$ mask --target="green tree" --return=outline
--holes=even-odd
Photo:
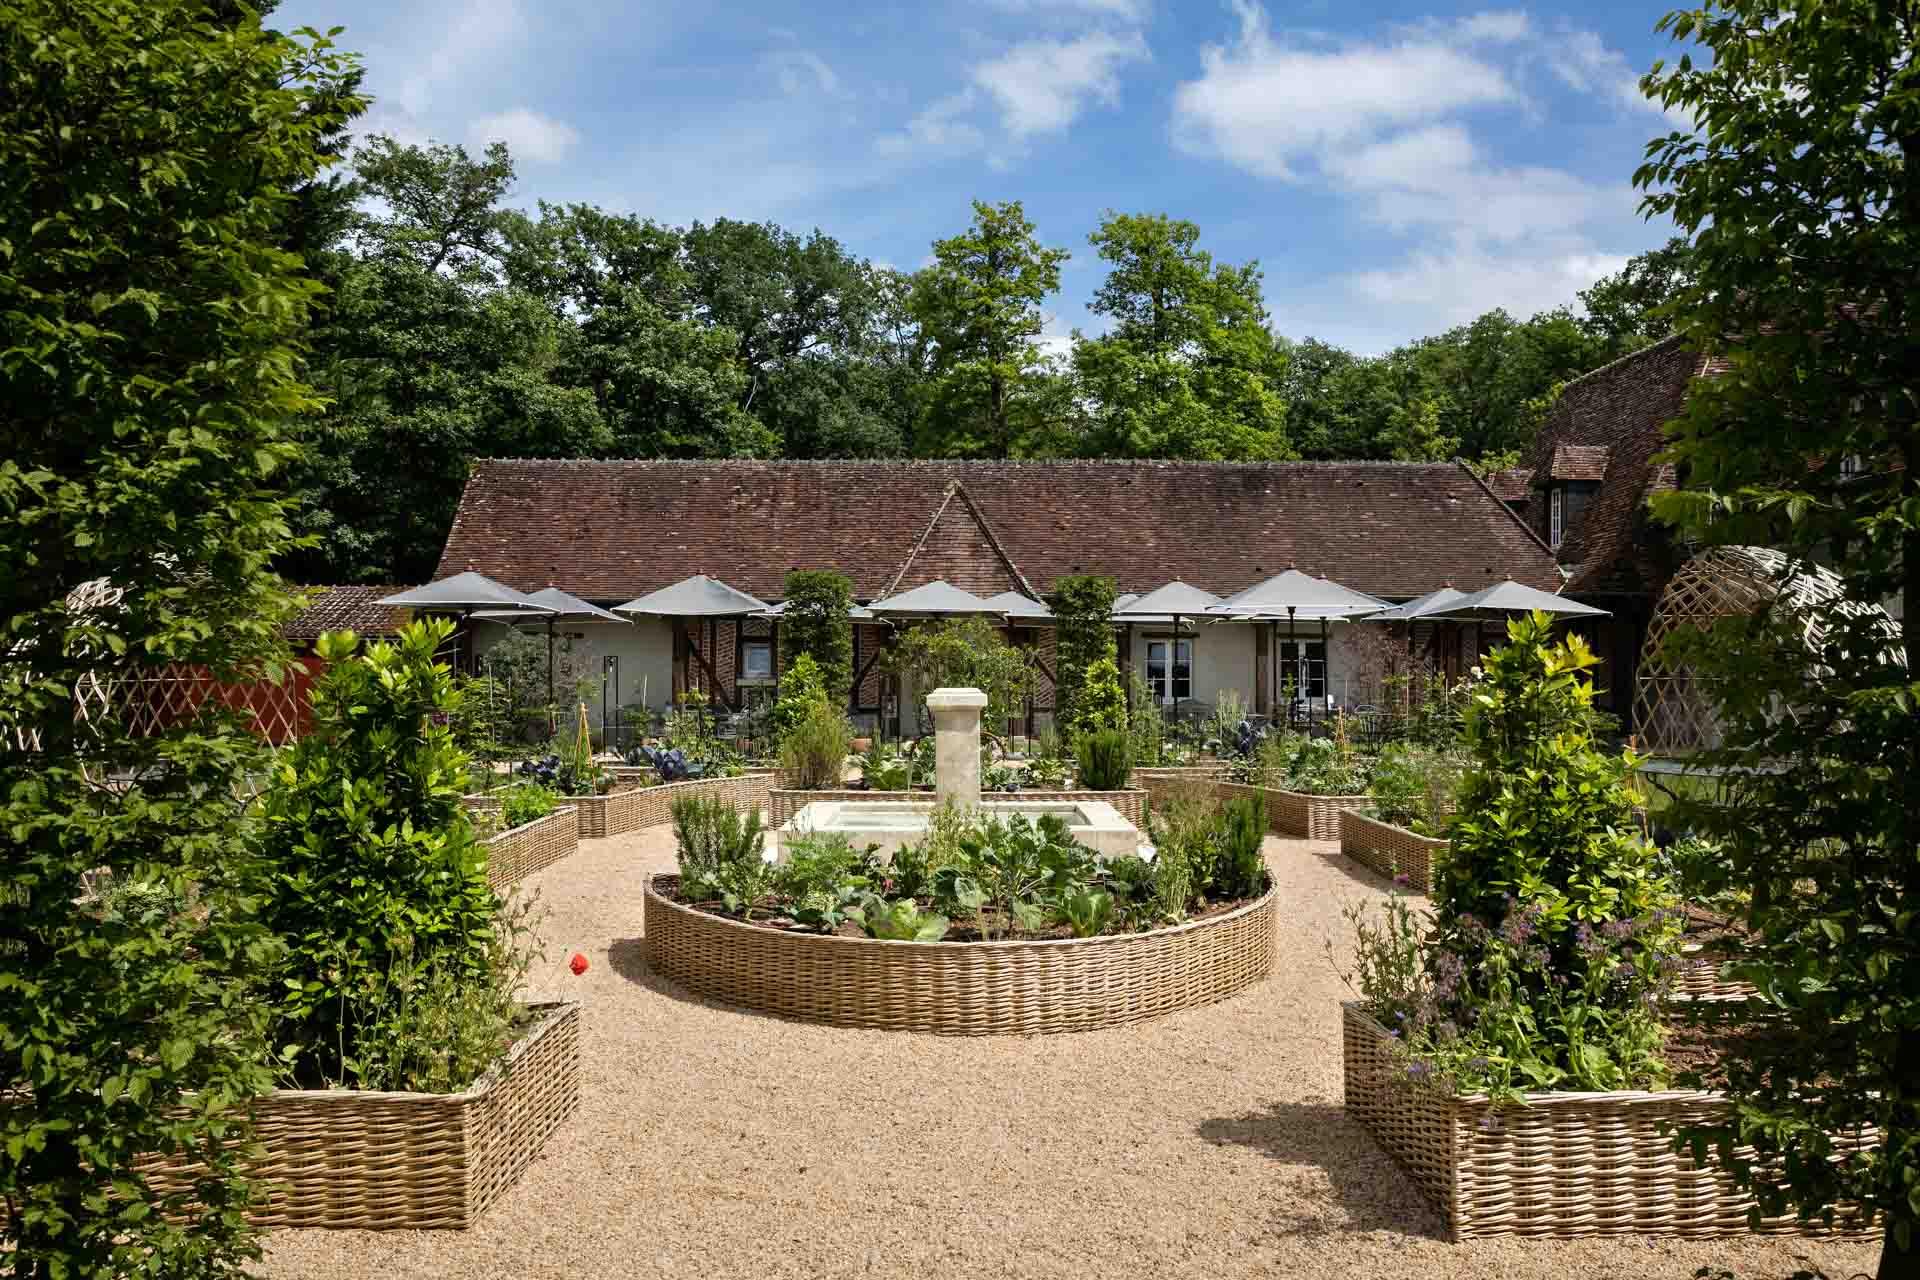
[[[1042,332],[1042,302],[1059,288],[1060,266],[1069,252],[1042,246],[1019,201],[996,204],[974,201],[974,224],[962,235],[933,242],[934,262],[915,278],[910,311],[929,346],[932,386],[918,451],[933,456],[1007,458],[1028,455],[1033,436],[1050,426],[1059,404],[1046,393],[1057,379],[1036,340]]]
[[[1111,578],[1093,575],[1067,575],[1057,580],[1047,600],[1056,620],[1054,722],[1063,734],[1076,728],[1082,718],[1080,704],[1083,692],[1095,664],[1118,659],[1112,614],[1118,588]]]
[[[1819,1216],[1845,1200],[1867,1206],[1886,1225],[1880,1276],[1920,1277],[1920,682],[1920,406],[1913,379],[1920,357],[1914,286],[1920,270],[1920,7],[1908,0],[1844,0],[1800,7],[1770,0],[1730,0],[1668,15],[1661,28],[1711,55],[1658,64],[1642,84],[1653,99],[1692,116],[1698,128],[1653,140],[1637,177],[1649,215],[1669,215],[1693,241],[1693,274],[1675,302],[1678,330],[1725,369],[1694,387],[1668,450],[1684,487],[1660,505],[1701,541],[1778,546],[1794,569],[1831,562],[1845,591],[1833,604],[1781,602],[1715,628],[1695,654],[1718,697],[1725,746],[1713,758],[1730,772],[1724,802],[1704,815],[1726,845],[1729,875],[1754,889],[1742,969],[1757,985],[1766,1014],[1793,1034],[1743,1040],[1723,1063],[1735,1105],[1728,1123],[1703,1135],[1766,1206]],[[1831,1160],[1834,1135],[1878,1133],[1863,1154]],[[1870,606],[1898,599],[1903,621],[1889,630]],[[1733,1142],[1752,1142],[1756,1159],[1736,1158]]]
[[[1162,215],[1108,213],[1090,239],[1111,269],[1088,309],[1111,320],[1113,329],[1096,339],[1076,338],[1072,360],[1082,391],[1094,404],[1095,425],[1086,447],[1099,455],[1168,458],[1249,459],[1289,457],[1285,431],[1285,352],[1268,330],[1257,265],[1218,265],[1198,246],[1198,226]]]
[[[14,1276],[237,1275],[258,1252],[243,1216],[250,1194],[241,1159],[248,1099],[268,1083],[255,983],[272,950],[242,894],[255,857],[232,781],[260,764],[259,748],[236,720],[210,711],[136,733],[127,711],[170,663],[196,664],[230,680],[270,675],[285,651],[277,630],[293,604],[267,566],[287,546],[289,509],[280,478],[296,454],[288,423],[318,405],[293,372],[316,285],[285,248],[295,193],[332,161],[324,141],[360,103],[344,90],[355,68],[321,36],[265,33],[250,13],[220,19],[193,0],[12,0],[0,21],[0,397],[0,654],[0,825],[8,834],[0,875],[0,1109],[0,1253]],[[139,1167],[144,1158],[191,1153],[201,1169],[190,1189],[162,1197]],[[157,896],[154,909],[119,912],[97,896],[100,882]]]
[[[792,571],[786,578],[781,625],[784,651],[792,659],[808,655],[818,669],[832,704],[845,711],[851,701],[853,669],[852,629],[849,617],[853,604],[851,579],[835,570]]]
[[[1027,652],[1006,642],[1001,630],[983,618],[969,617],[921,624],[907,629],[881,661],[889,672],[911,676],[921,696],[939,687],[968,687],[980,689],[989,699],[982,715],[982,731],[997,732],[1021,714],[1034,683],[1034,672]]]
[[[1603,277],[1578,295],[1585,313],[1579,322],[1583,330],[1607,343],[1607,360],[1665,338],[1673,331],[1673,301],[1694,286],[1693,244],[1684,237],[1673,237],[1663,246],[1631,258],[1619,272]]]

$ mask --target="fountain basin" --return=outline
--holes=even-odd
[[[789,840],[795,836],[819,832],[842,834],[858,848],[876,844],[878,860],[888,864],[897,848],[924,841],[935,807],[934,803],[902,801],[815,801],[800,808],[777,832],[777,859],[784,862]],[[1002,820],[1016,815],[1034,822],[1044,816],[1056,816],[1066,823],[1070,836],[1103,859],[1138,853],[1142,835],[1113,805],[1096,801],[1022,801],[1010,799],[984,802],[979,808],[989,817]]]

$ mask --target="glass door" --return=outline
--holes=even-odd
[[[1192,696],[1191,680],[1192,640],[1181,639],[1176,641],[1149,640],[1147,647],[1146,680],[1155,697],[1165,706],[1190,700]]]

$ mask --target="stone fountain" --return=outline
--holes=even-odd
[[[940,687],[925,698],[934,720],[936,786],[933,801],[907,793],[874,792],[870,798],[820,800],[802,806],[777,832],[777,857],[783,861],[791,837],[814,832],[844,833],[855,846],[878,845],[880,859],[887,862],[896,849],[924,840],[934,808],[949,801],[961,808],[982,810],[990,817],[1022,816],[1032,819],[1052,815],[1065,821],[1072,836],[1103,858],[1135,853],[1142,843],[1139,831],[1112,805],[1098,800],[1022,800],[1012,796],[982,801],[980,769],[980,720],[988,699],[980,689]]]

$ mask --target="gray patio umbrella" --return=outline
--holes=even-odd
[[[696,575],[615,607],[617,612],[677,619],[694,618],[705,619],[742,618],[764,614],[770,607],[767,603],[707,575]],[[689,633],[685,637],[689,652],[705,669],[716,691],[724,691],[724,685],[710,662]],[[730,710],[733,703],[723,698]]]
[[[483,609],[540,614],[554,611],[527,595],[476,572],[469,571],[381,598],[377,603],[385,606],[411,608],[425,611],[458,613],[464,616]]]
[[[1294,635],[1298,617],[1320,620],[1323,651],[1328,642],[1328,620],[1337,618],[1344,620],[1378,612],[1387,607],[1386,602],[1321,577],[1314,577],[1291,567],[1212,606],[1207,612],[1250,621],[1266,621],[1273,625],[1277,642],[1277,620],[1284,615],[1289,624],[1289,635]],[[1278,642],[1270,644],[1276,705],[1279,691]]]
[[[769,607],[767,603],[707,575],[696,575],[615,607],[617,612],[651,616],[716,618],[749,616],[764,613]]]
[[[1368,616],[1362,620],[1369,622],[1408,622],[1427,617],[1464,598],[1466,593],[1447,585],[1417,598]]]
[[[1006,615],[1009,619],[1048,620],[1054,617],[1049,607],[1041,601],[1035,600],[1016,591],[1010,590],[986,599],[986,603]]]
[[[1178,638],[1182,619],[1202,615],[1221,600],[1217,595],[1178,580],[1174,580],[1146,594],[1131,596],[1123,606],[1118,600],[1112,616],[1114,620],[1130,627],[1135,624],[1167,622],[1171,624],[1175,634],[1168,666],[1169,678],[1178,656]]]
[[[1610,616],[1610,611],[1576,602],[1508,579],[1465,596],[1440,610],[1425,615],[1435,620],[1470,621],[1474,623],[1474,656],[1477,663],[1480,648],[1482,624],[1489,619],[1502,620],[1514,614],[1540,610],[1558,617]]]
[[[465,621],[481,610],[495,610],[531,616],[550,614],[556,611],[529,596],[477,572],[467,571],[418,587],[409,589],[381,598],[377,603],[386,606],[455,614]]]
[[[943,580],[937,580],[884,599],[871,602],[868,607],[876,617],[921,618],[941,616],[966,616],[971,615],[1004,616],[1005,611],[988,600],[956,587]]]
[[[1476,621],[1535,611],[1543,611],[1558,617],[1610,616],[1610,611],[1580,603],[1508,579],[1461,597],[1440,609],[1427,611],[1423,616],[1439,619]]]
[[[577,621],[587,620],[626,623],[630,621],[557,588],[550,587],[530,594],[528,598],[554,611],[545,615],[549,684],[549,706],[557,703],[555,672],[555,623],[560,620]],[[529,616],[523,611],[483,610],[474,613],[474,617],[511,623],[527,620]]]

